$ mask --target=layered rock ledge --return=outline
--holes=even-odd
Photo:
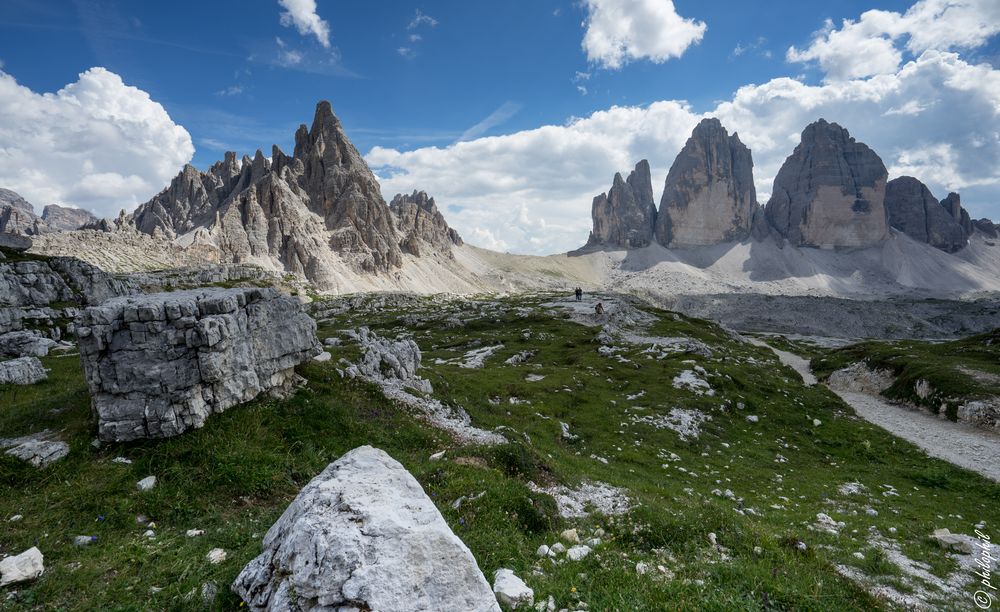
[[[270,289],[251,288],[231,289],[214,288],[116,298],[82,312],[77,329],[81,356],[98,423],[98,434],[101,440],[112,441],[170,437],[201,426],[210,415],[250,400],[264,392],[279,393],[289,390],[298,379],[293,367],[319,353],[315,322],[303,311],[299,301]]]

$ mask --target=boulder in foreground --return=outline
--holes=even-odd
[[[18,555],[10,556],[0,560],[0,587],[36,579],[44,572],[43,556],[37,547],[33,547]]]
[[[77,329],[80,351],[98,422],[98,434],[101,440],[112,441],[169,437],[203,425],[208,416],[254,398],[263,392],[284,393],[298,380],[294,367],[319,352],[315,323],[302,309],[299,301],[270,289],[253,288],[225,289],[215,288],[116,298],[84,311]]]
[[[328,610],[499,612],[499,606],[490,587],[468,548],[451,530],[414,477],[403,466],[379,449],[364,445],[342,456],[308,484],[264,537],[264,552],[245,567],[231,587],[252,610],[269,611],[296,609],[304,612]]]

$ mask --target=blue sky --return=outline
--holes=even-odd
[[[954,70],[981,67],[986,88],[962,96],[978,96],[975,108],[991,164],[1000,153],[999,91],[992,88],[999,52],[992,1],[969,0],[966,14],[917,13],[912,1],[799,2],[696,2],[689,0],[563,0],[350,2],[342,0],[295,0],[283,8],[277,0],[173,2],[3,0],[0,10],[0,70],[20,88],[5,99],[21,108],[36,102],[50,112],[62,112],[38,94],[58,92],[95,66],[106,70],[77,86],[104,107],[114,106],[118,89],[134,87],[162,106],[166,119],[148,108],[151,135],[122,134],[120,148],[131,156],[146,155],[148,168],[127,158],[119,161],[130,170],[117,172],[111,152],[101,151],[90,176],[76,176],[64,189],[35,187],[32,181],[59,182],[60,164],[91,145],[50,140],[70,150],[57,161],[42,150],[15,153],[53,166],[49,176],[23,168],[0,179],[39,205],[58,200],[106,213],[133,206],[159,191],[187,159],[204,169],[229,149],[248,154],[275,143],[290,152],[296,126],[310,121],[316,100],[329,98],[352,139],[392,192],[420,188],[436,196],[449,219],[474,243],[523,252],[563,251],[586,238],[591,197],[609,186],[614,171],[628,169],[641,156],[650,158],[658,184],[699,115],[720,114],[729,128],[744,132],[758,162],[758,189],[766,195],[771,177],[806,122],[826,113],[877,149],[891,169],[921,171],[937,197],[960,188],[975,216],[1000,216],[1000,171],[958,159],[951,173],[937,172],[974,137],[971,126],[959,124],[953,142],[945,133],[911,141],[883,134],[877,121],[856,120],[866,110],[858,92],[885,78],[908,79],[907,66],[926,74],[926,82],[903,84],[916,92],[933,91],[933,78],[955,81]],[[635,55],[614,58],[584,47],[585,36],[598,40],[619,26],[620,9],[667,19],[652,32],[640,24],[627,33]],[[881,99],[867,111],[873,116],[910,117],[917,129],[940,125],[943,116],[920,106],[920,94],[911,100]],[[909,29],[965,27],[970,14],[981,28],[973,39],[920,43]],[[608,132],[628,115],[630,109],[642,127],[629,130],[619,147]],[[805,88],[794,92],[794,112],[783,108],[777,86],[790,78]],[[900,18],[880,31],[861,16],[872,8]],[[762,110],[759,100],[738,104],[737,91],[750,85],[773,106]],[[75,141],[99,144],[107,116]],[[814,97],[852,99],[841,115]],[[837,54],[836,45],[846,45],[864,58],[861,67]],[[0,136],[24,139],[32,114]],[[566,127],[575,117],[585,120],[565,139]],[[102,176],[118,187],[94,186]],[[148,104],[129,93],[130,104]],[[567,169],[566,158],[583,160]],[[553,179],[559,187],[536,185]]]

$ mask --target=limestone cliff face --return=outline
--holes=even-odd
[[[891,227],[903,232],[912,238],[948,252],[955,252],[967,245],[968,235],[961,225],[961,213],[965,211],[958,210],[959,220],[954,219],[949,206],[944,206],[935,199],[927,187],[916,178],[903,176],[887,182],[885,201]]]
[[[975,226],[969,214],[961,205],[961,199],[959,193],[951,192],[946,198],[941,201],[941,204],[946,210],[955,222],[959,224],[966,236],[971,235],[975,230]]]
[[[457,231],[449,227],[443,216],[437,208],[434,199],[422,191],[414,191],[411,195],[397,194],[389,205],[390,209],[394,216],[394,224],[402,235],[400,246],[403,251],[418,256],[434,251],[451,256],[451,246],[461,246],[463,242]]]
[[[203,173],[187,165],[165,190],[137,209],[130,220],[141,232],[159,234],[185,245],[194,244],[216,248],[221,262],[258,263],[304,276],[322,288],[336,282],[335,264],[346,263],[359,272],[386,273],[403,265],[400,239],[389,207],[381,197],[377,180],[347,136],[327,101],[318,103],[311,129],[302,124],[295,135],[295,153],[290,157],[274,146],[270,161],[258,150],[253,159],[246,157],[238,161],[234,152]]]
[[[650,167],[648,161],[641,160],[625,181],[620,173],[616,173],[610,191],[599,195],[594,198],[592,205],[593,230],[588,241],[588,246],[604,246],[628,248],[639,248],[647,246],[652,242],[656,212],[653,196]]]
[[[748,238],[757,204],[752,170],[753,165],[751,152],[740,140],[735,132],[731,137],[718,119],[706,118],[699,123],[669,170],[657,217],[656,237],[660,244],[671,248],[709,245]]]
[[[805,128],[800,143],[786,160],[775,179],[772,195],[765,209],[767,219],[777,234],[785,238],[793,245],[829,248],[840,247],[864,247],[878,244],[888,238],[888,218],[884,203],[887,175],[886,168],[877,154],[864,144],[854,140],[845,128],[821,119]]]
[[[33,206],[17,193],[11,190],[0,188],[0,232],[22,235],[37,235],[43,231],[43,223],[34,213]]]
[[[12,190],[0,188],[0,232],[30,236],[36,236],[44,233],[76,230],[87,224],[97,221],[94,215],[85,210],[52,204],[45,206],[41,217],[35,214],[33,205]]]
[[[84,226],[98,221],[97,217],[91,213],[82,209],[51,204],[44,207],[41,218],[47,227],[49,231],[71,231],[79,229]]]

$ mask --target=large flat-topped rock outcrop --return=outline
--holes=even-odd
[[[299,301],[270,289],[251,288],[231,289],[214,288],[115,298],[83,312],[77,328],[81,356],[98,423],[98,433],[101,440],[112,441],[169,437],[203,425],[208,416],[257,397],[261,392],[287,391],[296,380],[294,367],[319,352],[315,323],[303,310]]]
[[[889,236],[887,214],[884,204],[887,176],[887,170],[878,155],[867,146],[851,137],[847,130],[836,124],[821,119],[803,129],[800,143],[786,160],[775,179],[771,197],[765,209],[765,214],[772,227],[793,245],[828,248],[873,246],[886,240]]]

